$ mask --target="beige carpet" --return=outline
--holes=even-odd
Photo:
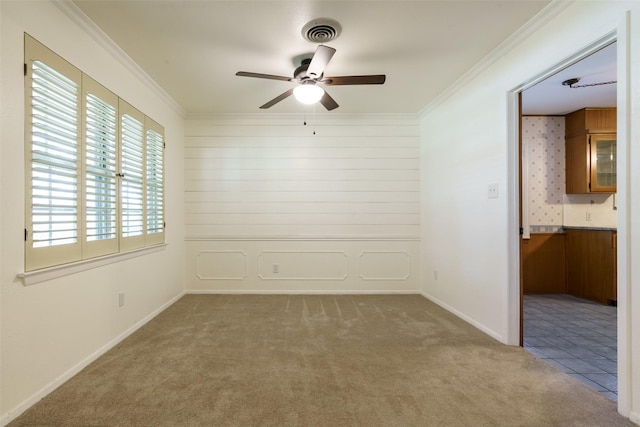
[[[14,421],[11,426],[442,426],[618,426],[633,425],[617,414],[615,403],[517,347],[504,346],[418,295],[370,296],[273,296],[187,295]]]

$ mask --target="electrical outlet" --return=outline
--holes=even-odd
[[[277,264],[273,264],[273,270],[272,268],[273,273],[279,273],[279,265]]]
[[[590,212],[586,212],[586,213],[585,217],[586,221],[591,221],[591,214]]]
[[[123,307],[125,304],[125,293],[123,292],[119,292],[118,295],[118,299],[119,307]]]
[[[436,270],[434,270],[433,273],[434,280],[438,280],[438,271]]]
[[[492,184],[489,184],[488,187],[488,198],[498,198],[499,194],[499,185],[496,183]]]

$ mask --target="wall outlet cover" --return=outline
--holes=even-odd
[[[488,185],[488,198],[498,198],[499,196],[499,186],[497,183],[493,183]]]

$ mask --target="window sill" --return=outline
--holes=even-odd
[[[38,283],[77,273],[95,268],[161,251],[165,249],[166,243],[156,245],[126,252],[108,255],[67,264],[17,274],[17,278],[26,286],[32,285]]]

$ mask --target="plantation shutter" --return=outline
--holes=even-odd
[[[81,220],[78,193],[81,185],[79,177],[81,151],[80,138],[80,96],[81,72],[30,37],[25,34],[26,69],[26,128],[27,190],[25,267],[26,271],[71,262],[81,258],[81,244],[80,240]]]
[[[165,209],[164,129],[152,120],[32,38],[25,34],[25,255],[26,272],[164,243]]]
[[[145,150],[144,123],[144,115],[124,101],[120,100],[120,197],[121,204],[120,215],[121,220],[120,235],[120,250],[130,250],[144,246],[145,225],[144,220],[144,191],[145,163],[144,154]]]
[[[165,223],[164,214],[164,132],[162,127],[147,117],[145,121],[146,135],[146,231],[146,244],[150,245],[164,242],[164,227]]]
[[[84,212],[85,218],[85,239],[83,247],[83,259],[118,252],[117,223],[117,152],[118,130],[118,97],[114,94],[87,76],[83,76],[84,128],[85,145],[84,168],[85,190],[84,200],[85,206]]]

